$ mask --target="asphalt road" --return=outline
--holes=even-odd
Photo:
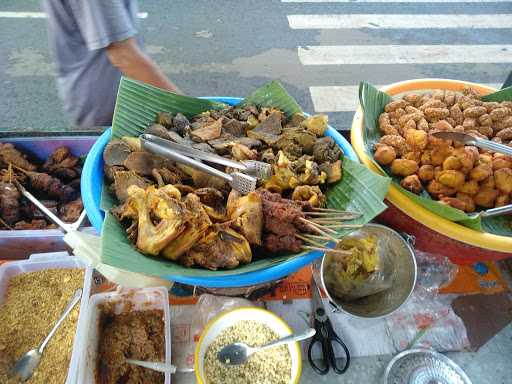
[[[244,96],[253,89],[273,79],[279,79],[307,112],[315,112],[315,108],[328,113],[332,124],[338,129],[349,129],[352,114],[350,105],[355,103],[355,87],[361,79],[380,85],[406,79],[425,77],[453,78],[485,83],[502,83],[512,68],[511,32],[512,26],[512,2],[501,0],[494,2],[429,2],[391,3],[379,0],[374,3],[344,0],[302,2],[271,0],[260,1],[246,0],[233,1],[139,0],[140,12],[147,12],[147,18],[140,20],[140,29],[147,51],[182,90],[191,95],[215,95]],[[39,2],[31,0],[1,0],[0,8],[0,130],[38,129],[69,129],[69,123],[63,114],[56,90],[54,67],[47,45],[45,18],[6,17],[7,12],[41,12]],[[376,45],[390,53],[384,64],[375,64],[363,54]],[[480,55],[481,48],[474,45],[490,46],[491,53]],[[409,57],[400,64],[393,64],[395,58]],[[307,15],[303,17],[288,19],[289,15]],[[425,46],[435,46],[432,54]],[[438,49],[444,50],[437,61]],[[472,19],[480,21],[474,26]],[[312,18],[308,15],[325,15]],[[416,59],[412,52],[419,52]]]

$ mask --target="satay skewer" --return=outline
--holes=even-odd
[[[323,212],[315,212],[305,211],[304,214],[310,216],[318,217],[337,218],[349,220],[347,219],[353,219],[357,218],[361,216],[360,214],[346,213]]]
[[[345,256],[350,256],[351,254],[351,252],[327,248],[319,247],[315,247],[304,245],[303,248],[305,249],[321,251],[325,253],[330,252],[338,254]]]
[[[327,225],[323,224],[324,228],[335,229],[358,229],[363,227],[363,225],[361,224],[331,224]]]
[[[305,219],[301,218],[300,220],[307,224],[310,228],[320,234],[325,236],[330,240],[335,242],[336,244],[338,241],[338,239],[337,239],[330,234],[323,230],[325,228],[324,227],[316,225],[313,223]],[[338,234],[333,230],[329,229],[329,231],[333,232],[334,234]]]

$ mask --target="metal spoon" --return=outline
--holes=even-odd
[[[80,299],[82,294],[82,289],[78,289],[68,304],[66,308],[50,332],[37,349],[30,350],[18,360],[16,362],[10,373],[10,376],[17,377],[22,381],[28,380],[32,375],[39,363],[43,352],[46,346],[64,320]]]
[[[177,370],[176,366],[162,362],[156,362],[144,361],[132,359],[126,359],[127,363],[139,366],[163,373],[169,373],[174,374]]]
[[[297,335],[293,334],[259,347],[251,347],[244,343],[235,343],[227,345],[220,350],[217,355],[218,360],[227,365],[236,365],[244,363],[252,355],[257,352],[285,344],[310,338],[315,335],[316,331],[312,328],[309,328],[306,332]]]
[[[507,205],[482,211],[467,215],[472,218],[483,217],[489,217],[501,215],[508,213],[512,213],[512,204],[508,204],[510,205]]]
[[[471,145],[485,149],[501,153],[512,156],[512,147],[502,144],[476,137],[466,133],[461,132],[445,131],[441,131],[431,134],[435,137],[446,140],[452,140],[462,142],[467,145]]]

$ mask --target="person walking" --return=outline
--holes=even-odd
[[[155,62],[145,54],[142,48],[141,40],[137,34],[137,0],[43,0],[43,8],[47,14],[49,45],[56,62],[58,79],[58,90],[66,111],[75,125],[82,127],[103,126],[111,126],[117,91],[121,75],[144,82],[171,92],[180,93],[178,89],[165,75]]]

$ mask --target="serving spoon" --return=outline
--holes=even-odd
[[[305,340],[314,336],[316,332],[314,328],[309,328],[308,330],[300,334],[293,334],[269,343],[259,347],[251,347],[244,343],[234,343],[224,346],[217,354],[218,360],[227,365],[238,365],[246,362],[249,358],[253,354],[267,349],[297,341]]]
[[[39,363],[43,352],[48,343],[64,320],[81,298],[82,294],[82,288],[75,290],[75,293],[69,302],[66,308],[49,333],[38,348],[30,350],[19,359],[16,362],[9,374],[13,377],[17,377],[22,381],[28,380],[32,375]]]
[[[452,140],[462,142],[466,145],[471,145],[488,150],[489,150],[512,156],[512,147],[502,144],[476,137],[466,133],[461,132],[445,131],[439,131],[431,134],[435,137],[446,140]]]

